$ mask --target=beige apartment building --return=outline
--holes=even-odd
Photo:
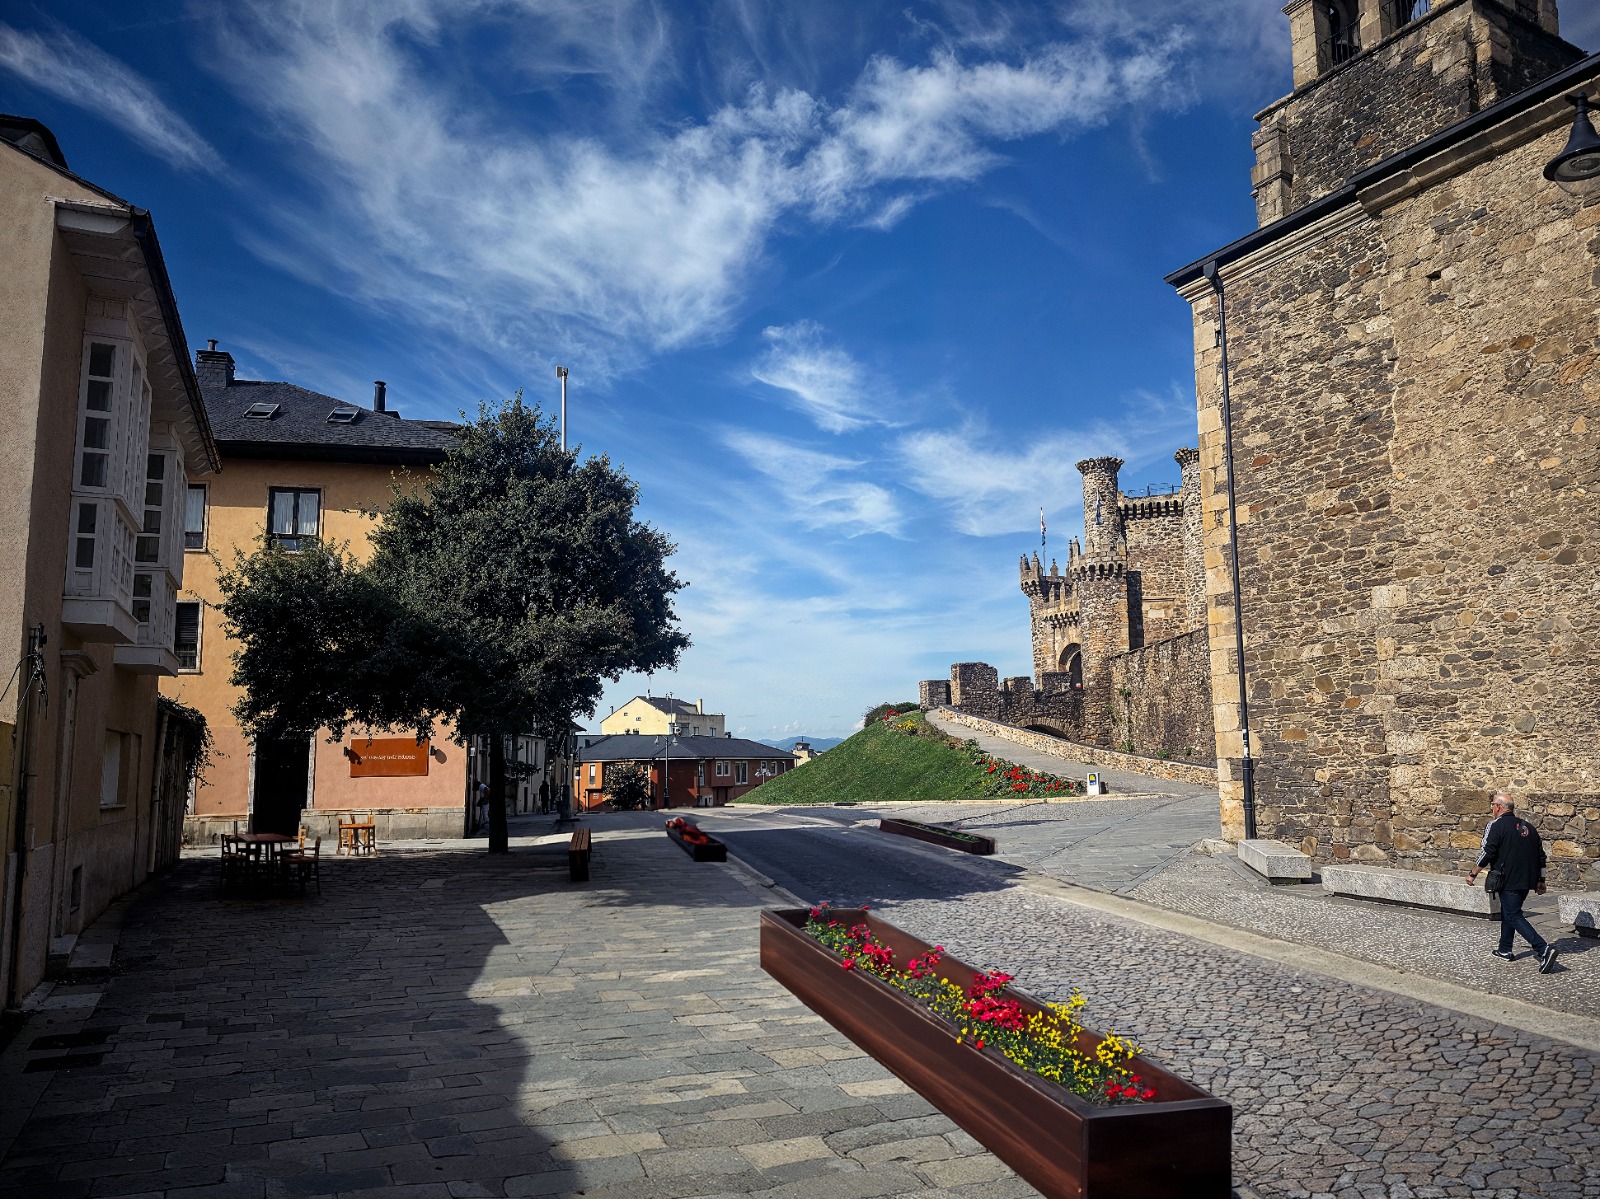
[[[676,735],[726,737],[726,715],[705,712],[702,699],[692,703],[669,696],[662,697],[646,696],[633,698],[601,720],[600,730],[602,735],[614,735],[630,733],[653,736]]]
[[[157,680],[178,670],[174,639],[186,556],[176,535],[189,482],[209,478],[220,463],[150,214],[72,173],[50,130],[28,118],[0,116],[0,415],[7,433],[0,441],[0,561],[0,678],[0,825],[6,846],[0,868],[0,973],[4,1006],[14,1007],[45,978],[51,956],[69,954],[74,937],[116,898],[175,857],[187,777],[184,729],[194,727],[182,710],[159,700]]]
[[[209,843],[223,830],[292,832],[303,824],[311,836],[336,837],[338,824],[358,814],[376,821],[378,838],[461,837],[474,829],[472,752],[442,732],[420,746],[410,734],[354,734],[337,743],[315,729],[269,743],[251,742],[231,713],[240,692],[230,681],[233,651],[219,608],[218,572],[266,538],[291,551],[313,537],[346,544],[359,560],[370,554],[370,536],[392,496],[393,483],[422,486],[453,444],[452,425],[402,418],[387,405],[385,383],[376,383],[371,406],[360,406],[288,383],[237,378],[234,358],[214,342],[195,354],[195,366],[224,468],[218,476],[188,485],[184,509],[185,587],[176,611],[178,668],[164,689],[206,715],[215,742],[214,761],[193,799],[183,836],[191,844]],[[518,746],[518,759],[543,764],[542,746]]]

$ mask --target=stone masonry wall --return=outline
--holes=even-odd
[[[1226,270],[1247,676],[1257,771],[1258,835],[1293,842],[1320,860],[1353,859],[1435,871],[1459,871],[1475,854],[1493,791],[1506,789],[1547,838],[1554,886],[1600,886],[1600,704],[1600,584],[1600,196],[1578,199],[1539,178],[1542,165],[1563,147],[1570,121],[1553,101],[1541,134],[1477,164],[1438,165],[1431,186],[1338,213],[1291,251],[1270,252]],[[1193,288],[1212,671],[1225,831],[1240,835],[1237,667],[1233,653],[1214,298],[1202,282]]]
[[[1186,630],[1188,617],[1185,593],[1185,563],[1182,495],[1121,500],[1123,522],[1128,550],[1128,570],[1135,575],[1140,603],[1137,607],[1137,637],[1129,636],[1132,644],[1146,644],[1161,640]],[[1135,605],[1130,602],[1130,622],[1135,618]]]
[[[1346,64],[1330,71],[1259,114],[1257,179],[1285,178],[1282,196],[1258,185],[1258,206],[1263,225],[1338,189],[1353,175],[1582,58],[1582,52],[1492,0],[1435,0],[1435,10]]]
[[[1207,762],[1214,761],[1215,737],[1209,670],[1209,643],[1206,631],[1201,629],[1124,654],[1112,660],[1112,688],[1119,711],[1114,742],[1120,746],[1130,741],[1134,751],[1144,755]]]
[[[965,712],[946,710],[939,713],[944,719],[975,731],[1033,749],[1062,756],[1065,762],[1086,763],[1098,768],[1122,770],[1151,777],[1195,783],[1209,786],[1216,782],[1215,772],[1211,767],[1116,752],[1103,747],[1076,743],[1009,724],[972,716]]]

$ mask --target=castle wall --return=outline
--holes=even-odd
[[[1545,835],[1554,886],[1600,885],[1600,708],[1593,699],[1600,672],[1600,506],[1600,356],[1596,352],[1600,195],[1580,200],[1541,180],[1541,167],[1565,145],[1572,109],[1554,98],[1516,130],[1497,127],[1498,148],[1462,146],[1332,214],[1288,244],[1274,243],[1226,268],[1243,611],[1260,836],[1288,840],[1323,861],[1351,858],[1427,870],[1458,871],[1474,858],[1494,790],[1507,790]],[[1213,688],[1225,832],[1241,836],[1237,665],[1234,661],[1214,295],[1201,279],[1184,288],[1194,305],[1204,529]],[[1353,115],[1396,99],[1377,78],[1342,91]],[[1433,35],[1396,52],[1421,57]],[[1326,171],[1350,169],[1348,159],[1329,158]],[[1428,77],[1401,70],[1398,87]],[[1441,57],[1428,71],[1454,69]]]
[[[1130,644],[1137,645],[1163,640],[1189,629],[1185,579],[1183,500],[1181,495],[1122,500],[1121,504],[1127,548],[1127,567],[1135,575],[1139,604],[1129,603],[1130,617],[1136,627],[1130,630]]]
[[[1434,10],[1405,29],[1404,35],[1385,42],[1373,37],[1375,22],[1364,22],[1364,44],[1372,51],[1322,75],[1258,115],[1256,190],[1259,222],[1264,225],[1341,188],[1349,177],[1579,60],[1582,52],[1494,0],[1434,0]],[[1297,61],[1317,50],[1302,43],[1315,39],[1308,13],[1296,19]]]
[[[1209,640],[1205,629],[1200,629],[1120,655],[1111,661],[1111,685],[1118,712],[1112,744],[1144,756],[1208,762],[1213,760],[1215,737],[1209,667]]]

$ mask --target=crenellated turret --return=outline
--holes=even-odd
[[[1076,464],[1083,477],[1085,533],[1085,551],[1089,558],[1099,560],[1120,559],[1126,557],[1126,544],[1118,480],[1118,475],[1124,461],[1113,456],[1082,460]]]

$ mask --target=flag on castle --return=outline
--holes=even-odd
[[[1046,548],[1046,525],[1044,509],[1041,506],[1040,513],[1041,549]]]

